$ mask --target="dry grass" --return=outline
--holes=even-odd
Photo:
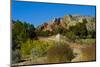
[[[50,63],[56,63],[65,62],[69,62],[74,58],[73,51],[70,47],[70,46],[66,44],[62,44],[60,45],[54,46],[49,49],[48,50],[47,54],[48,60]]]

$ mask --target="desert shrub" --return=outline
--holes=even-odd
[[[55,43],[51,41],[47,42],[48,41],[35,40],[29,40],[31,39],[28,40],[24,43],[22,43],[21,50],[21,55],[24,59],[25,58],[29,57],[27,58],[31,57],[35,58],[33,57],[38,57],[45,56],[47,53],[47,49]]]
[[[68,44],[64,43],[60,43],[59,45],[55,45],[48,49],[47,54],[48,60],[50,63],[54,63],[65,62],[70,62],[74,57],[73,51]]]
[[[68,37],[71,41],[75,41],[76,37],[76,36],[73,31],[68,31],[70,32],[66,32],[66,37]]]
[[[75,40],[76,43],[89,45],[93,45],[97,42],[96,41],[95,39],[79,39]]]
[[[88,38],[95,38],[96,36],[96,29],[95,24],[96,26],[95,22],[94,20],[94,22],[90,22],[86,24],[86,25],[88,32]]]
[[[63,31],[63,28],[60,26],[56,26],[56,28],[54,32],[54,34],[56,34],[60,33],[60,35]]]
[[[90,30],[92,31],[88,31],[88,35],[91,36],[87,38],[96,38],[96,31],[94,30]]]

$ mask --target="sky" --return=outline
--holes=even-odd
[[[78,5],[64,4],[54,4],[46,3],[32,2],[23,2],[12,0],[12,11],[11,9],[12,13],[11,11],[12,15],[12,19],[15,20],[19,20],[24,22],[28,22],[29,23],[34,24],[34,26],[37,26],[43,24],[44,22],[48,22],[55,18],[63,17],[65,15],[69,15],[69,14],[73,15],[77,15],[90,16],[95,16],[95,6],[88,6],[84,5],[86,6]]]

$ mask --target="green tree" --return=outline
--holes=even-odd
[[[76,26],[71,26],[69,27],[69,31],[75,32],[73,33],[77,36],[79,36],[79,38],[86,38],[88,33],[86,26],[87,20],[85,19],[84,18],[82,23],[80,23],[80,22],[75,25]]]
[[[35,29],[34,26],[28,23],[22,22],[18,20],[16,21],[12,20],[12,63],[14,63],[19,62],[21,57],[20,50],[22,43],[26,41],[28,39],[36,39]]]
[[[18,20],[17,21],[13,21],[12,26],[12,45],[13,43],[12,48],[13,50],[16,49],[20,48],[20,44],[28,39],[30,39],[34,38],[32,39],[36,38],[35,29],[33,25],[23,22],[22,22]]]
[[[37,36],[42,36],[46,37],[50,35],[50,32],[48,30],[44,31],[39,31],[39,29],[36,33],[39,35]]]

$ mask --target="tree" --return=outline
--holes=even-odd
[[[33,25],[25,22],[22,22],[18,20],[16,21],[12,20],[12,63],[15,63],[20,61],[21,56],[20,52],[21,48],[23,42],[27,41],[29,39],[36,39],[37,38],[35,33],[35,29]]]
[[[85,19],[84,18],[82,23],[80,23],[80,22],[75,25],[76,26],[71,26],[69,27],[69,31],[75,32],[73,33],[77,36],[79,36],[79,38],[86,38],[88,33],[86,26],[87,20]]]
[[[49,33],[51,32],[47,30],[46,31],[38,30],[37,30],[36,32],[38,36],[42,36],[46,37],[52,34]]]
[[[13,50],[18,49],[20,48],[20,44],[28,39],[32,39],[36,38],[35,29],[33,25],[28,23],[22,22],[18,20],[17,21],[13,21],[13,22],[12,26],[13,24],[12,29],[12,45],[13,43],[12,48]]]
[[[55,29],[54,33],[55,31],[55,34],[61,33],[60,34],[63,32],[63,28],[61,26],[57,26]]]

